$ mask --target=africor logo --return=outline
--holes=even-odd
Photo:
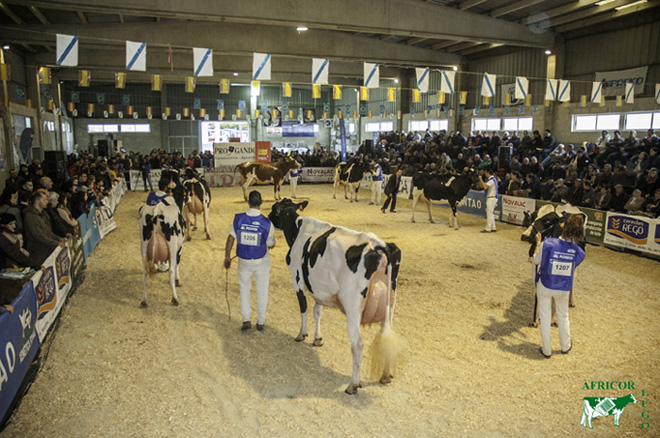
[[[614,425],[619,427],[619,423],[620,417],[628,403],[637,403],[637,400],[631,392],[629,395],[622,397],[583,397],[583,410],[580,425],[593,429],[592,422],[592,418],[603,417],[613,415],[614,417]]]
[[[612,235],[622,238],[639,245],[645,245],[647,242],[649,226],[647,222],[629,217],[612,215],[608,217],[607,232]]]

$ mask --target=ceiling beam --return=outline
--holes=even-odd
[[[427,38],[418,38],[414,37],[416,38],[410,38],[404,42],[408,45],[414,45],[424,41],[426,41],[429,39]]]
[[[503,46],[500,44],[483,44],[485,45],[481,45],[471,48],[462,51],[461,54],[465,56],[471,55],[475,53],[492,49]]]
[[[551,26],[554,27],[562,25],[571,22],[584,19],[607,12],[607,11],[614,10],[616,7],[628,5],[632,0],[614,0],[616,1],[599,6],[589,8],[582,11],[567,15],[562,16],[556,19],[551,20]]]
[[[487,0],[466,0],[468,1],[461,2],[459,5],[459,10],[464,11],[471,8],[481,4],[485,2]]]
[[[447,49],[447,51],[451,53],[478,46],[482,45],[484,43],[472,42],[468,42],[464,43],[458,44]]]
[[[455,41],[446,41],[439,43],[433,44],[433,45],[429,47],[434,50],[439,50],[444,49],[448,47],[453,46],[460,43],[461,42]]]
[[[87,24],[89,23],[84,13],[83,12],[78,10],[76,12],[80,20],[83,24]]]
[[[527,18],[521,20],[521,24],[526,25],[535,23],[543,20],[548,18],[552,18],[572,12],[576,11],[585,7],[592,5],[602,0],[579,0],[579,1],[538,13],[534,14]]]
[[[542,2],[545,0],[522,0],[497,9],[491,11],[490,16],[495,18],[506,15]]]
[[[17,24],[24,24],[23,20],[18,16],[4,3],[0,3],[0,9]]]
[[[28,6],[28,8],[37,18],[43,25],[49,25],[50,23],[46,18],[36,6]]]
[[[554,35],[550,32],[538,34],[519,24],[462,11],[458,9],[415,0],[388,0],[375,7],[373,0],[334,0],[332,4],[323,14],[319,14],[317,4],[304,0],[272,0],[266,3],[240,0],[225,0],[218,2],[206,0],[160,1],[156,8],[131,0],[33,0],[3,0],[8,4],[29,5],[57,10],[66,10],[105,14],[116,14],[256,25],[261,24],[295,28],[302,23],[311,29],[321,29],[378,34],[388,33],[413,37],[501,43],[510,45],[528,47],[546,47],[554,42]]]
[[[557,30],[561,32],[565,32],[574,30],[600,23],[609,21],[613,19],[637,12],[657,7],[660,7],[660,0],[653,0],[646,3],[643,3],[617,11],[616,10],[608,13],[599,15],[594,17],[581,20],[573,23],[558,27]]]

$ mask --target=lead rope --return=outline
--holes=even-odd
[[[229,269],[226,269],[225,294],[226,302],[228,309],[228,313],[229,313],[228,317],[228,321],[231,321],[231,309],[230,304],[228,298],[228,275]],[[232,260],[238,256],[236,254],[235,256],[230,259]]]

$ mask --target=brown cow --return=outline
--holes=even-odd
[[[245,200],[247,201],[247,188],[254,183],[266,184],[270,183],[274,183],[274,195],[276,200],[281,198],[279,195],[281,184],[286,174],[292,169],[301,167],[299,163],[289,157],[285,157],[285,161],[281,162],[268,163],[250,162],[241,163],[236,168],[239,172],[241,176],[241,184]]]

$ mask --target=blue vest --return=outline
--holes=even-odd
[[[488,180],[492,179],[494,183],[494,187],[495,199],[498,199],[499,195],[498,190],[498,185],[497,180],[494,175]],[[487,198],[488,196],[488,189],[485,189],[486,193]]]
[[[166,196],[167,198],[167,193],[162,196],[157,195],[156,192],[151,192],[148,196],[146,203],[150,206],[153,206],[157,204],[162,201]]]
[[[233,226],[237,236],[237,242],[236,253],[240,259],[259,259],[264,257],[267,253],[267,241],[269,234],[271,223],[269,219],[262,215],[254,216],[248,216],[247,213],[235,214]]]
[[[563,291],[571,291],[573,284],[573,277],[575,268],[585,259],[585,251],[576,244],[562,240],[558,238],[549,238],[543,241],[542,254],[542,261],[536,276],[536,281],[540,281],[548,289]]]
[[[291,170],[291,177],[294,178],[295,178],[299,176],[298,170],[299,169],[295,168]]]
[[[375,173],[372,178],[373,181],[383,181],[382,167],[380,165],[376,165],[374,168]]]

